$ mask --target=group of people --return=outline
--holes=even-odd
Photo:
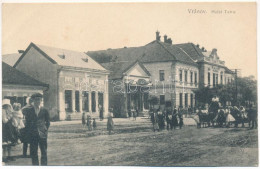
[[[166,128],[165,127],[166,125],[167,130],[174,129],[175,129],[178,127],[181,129],[183,126],[184,125],[183,120],[183,111],[179,110],[176,109],[178,108],[174,108],[172,111],[172,108],[167,108],[164,111],[160,109],[160,107],[157,109],[151,109],[150,112],[150,116],[153,127],[153,131],[161,131]]]
[[[50,125],[50,121],[49,114],[48,110],[42,107],[42,101],[43,95],[39,93],[34,93],[31,97],[27,99],[27,105],[22,108],[20,103],[14,103],[12,106],[9,99],[4,99],[2,102],[2,127],[3,141],[2,145],[3,149],[3,162],[15,160],[11,155],[11,148],[21,142],[23,143],[23,157],[28,157],[32,159],[32,165],[39,165],[38,152],[38,147],[40,147],[41,155],[41,165],[47,165],[47,143],[48,129]],[[30,150],[30,155],[27,155],[27,150],[29,146]]]
[[[220,106],[217,106],[215,110],[205,107],[200,107],[196,110],[196,114],[193,118],[197,123],[198,128],[201,127],[202,122],[203,123],[207,123],[209,127],[211,122],[213,126],[215,122],[216,124],[217,122],[217,126],[221,127],[225,126],[226,127],[230,127],[231,124],[234,124],[235,128],[239,126],[237,125],[241,123],[241,127],[245,127],[245,123],[248,122],[251,129],[257,128],[257,109],[251,105],[247,108],[242,107],[244,106],[236,107],[238,106],[228,106],[224,107]]]
[[[84,111],[82,114],[82,125],[83,127],[87,127],[89,131],[96,130],[97,128],[97,124],[96,119],[91,117],[91,114],[87,114],[87,118],[86,119],[86,114]],[[114,129],[113,113],[113,109],[111,108],[110,107],[107,119],[107,130],[109,134],[110,135]],[[102,114],[102,118],[100,115],[100,121],[102,121],[104,119]]]

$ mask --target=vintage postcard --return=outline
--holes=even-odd
[[[2,124],[2,166],[103,166],[178,167],[255,167],[259,165],[258,156],[257,59],[257,13],[256,2],[120,2],[113,3],[103,2],[40,3],[10,3],[4,2],[2,6]]]

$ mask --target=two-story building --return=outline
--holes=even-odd
[[[51,117],[63,120],[80,119],[82,111],[90,113],[94,116],[99,116],[99,105],[103,107],[104,111],[104,116],[106,116],[108,112],[108,76],[109,72],[103,67],[86,54],[86,53],[38,45],[31,43],[13,66],[20,71],[25,73],[36,79],[49,85],[49,89],[44,92],[44,104],[47,109],[49,109]]]
[[[186,107],[193,107],[196,103],[194,91],[200,87],[207,86],[213,87],[219,84],[226,84],[233,79],[233,72],[229,70],[219,58],[215,49],[210,52],[206,52],[203,48],[201,49],[192,43],[172,44],[172,40],[165,35],[164,37],[164,41],[161,41],[159,32],[156,32],[156,40],[153,41],[144,46],[136,47],[102,50],[98,51],[90,51],[86,53],[102,65],[119,63],[122,62],[132,62],[137,61],[145,67],[151,76],[151,87],[149,87],[149,95],[153,95],[158,96],[161,107],[169,105],[179,107],[179,106]],[[112,72],[117,70],[109,69]]]

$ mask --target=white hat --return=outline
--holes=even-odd
[[[10,100],[8,99],[3,99],[2,101],[2,105],[11,105]]]

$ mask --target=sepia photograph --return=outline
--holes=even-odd
[[[1,8],[2,20],[1,24],[2,80],[2,116],[2,159],[1,166],[101,166],[166,167],[259,167],[258,143],[257,36],[257,2],[251,2],[70,2],[66,3],[36,2],[11,3],[3,2]]]

